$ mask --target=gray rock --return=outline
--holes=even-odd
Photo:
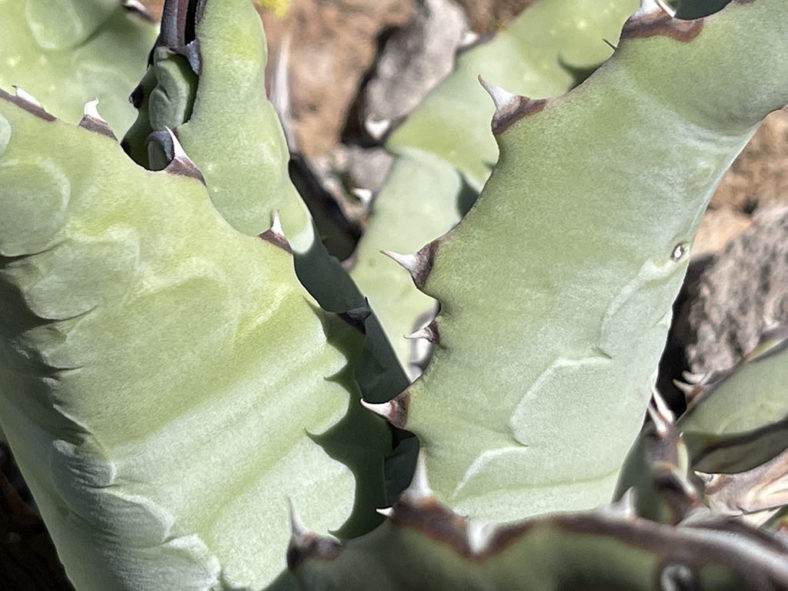
[[[696,373],[706,373],[731,368],[757,345],[761,335],[770,324],[788,322],[788,206],[775,204],[756,214],[753,226],[731,242],[724,251],[714,257],[702,273],[685,308],[686,320],[684,339],[690,369]]]
[[[372,135],[380,135],[375,129],[375,123],[400,120],[417,106],[428,92],[452,70],[455,53],[468,29],[465,13],[450,0],[419,0],[412,20],[396,32],[387,42],[379,59],[375,76],[367,85],[363,99],[363,118]]]
[[[347,173],[350,184],[354,187],[376,191],[383,183],[393,162],[393,158],[385,149],[377,147],[365,148],[351,145],[346,147],[346,153]]]

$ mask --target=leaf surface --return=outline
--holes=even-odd
[[[127,99],[145,68],[145,62],[157,28],[139,15],[123,9],[118,0],[68,0],[57,2],[38,0],[6,0],[0,3],[0,20],[3,24],[3,33],[0,37],[0,88],[19,86],[42,102],[53,115],[73,123],[80,122],[85,102],[96,99],[100,101],[102,113],[116,134],[121,135],[134,120],[134,110]]]
[[[434,329],[441,341],[426,372],[410,389],[379,411],[420,437],[437,497],[462,514],[502,521],[529,514],[594,507],[605,502],[612,493],[624,456],[640,429],[669,324],[671,304],[682,282],[695,229],[716,184],[762,118],[788,100],[786,5],[776,0],[731,3],[724,11],[699,21],[679,21],[660,11],[642,11],[625,25],[616,54],[582,85],[564,97],[540,102],[493,91],[499,108],[493,122],[501,152],[499,162],[477,203],[456,228],[406,261],[417,285],[442,303]]]
[[[4,94],[0,95],[0,204],[5,214],[0,221],[0,421],[72,579],[80,589],[186,589],[261,588],[281,572],[288,535],[286,495],[305,508],[323,531],[338,529],[350,518],[357,498],[356,463],[323,443],[361,397],[347,376],[346,357],[327,340],[322,314],[294,276],[292,257],[275,236],[249,237],[234,231],[214,208],[194,165],[181,155],[162,172],[148,172],[130,161],[115,141],[93,130],[66,125],[36,107]],[[365,441],[351,442],[374,492],[358,510],[367,516],[383,498],[383,455],[390,445],[386,428],[365,421]]]

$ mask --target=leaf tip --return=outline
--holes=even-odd
[[[289,517],[291,533],[290,542],[291,545],[302,546],[306,540],[314,536],[314,533],[307,529],[297,514],[293,503],[289,495],[286,499]]]
[[[336,541],[330,538],[319,536],[304,526],[296,513],[291,499],[286,497],[290,519],[291,535],[286,554],[287,565],[290,570],[294,570],[304,561],[311,558],[326,559],[335,558],[341,551],[341,545]]]
[[[375,119],[370,117],[365,120],[364,127],[369,136],[376,141],[382,141],[392,128],[392,121],[388,119]]]
[[[654,424],[657,435],[662,439],[666,439],[675,429],[675,417],[673,413],[662,396],[656,388],[652,388],[652,400],[648,407],[648,412]]]

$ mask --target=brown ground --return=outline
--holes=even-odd
[[[292,0],[291,8],[284,20],[265,13],[263,17],[273,57],[285,31],[289,31],[293,38],[290,62],[292,102],[295,131],[299,146],[310,158],[328,152],[337,144],[349,108],[364,74],[373,62],[379,40],[386,31],[407,21],[415,0]],[[695,254],[714,251],[749,225],[750,216],[760,203],[776,200],[788,202],[788,109],[769,117],[748,148],[736,162],[715,195],[696,244]],[[468,11],[471,24],[478,32],[492,32],[532,0],[457,0]],[[145,3],[157,10],[162,0],[149,0]]]

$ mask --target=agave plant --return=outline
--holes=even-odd
[[[16,32],[4,55],[0,98],[0,422],[72,583],[78,590],[251,589],[788,589],[788,548],[785,544],[788,405],[784,394],[787,332],[778,326],[734,372],[690,377],[688,411],[677,419],[654,389],[655,373],[700,216],[723,173],[766,115],[788,102],[788,8],[782,0],[684,1],[676,12],[659,2],[536,0],[503,37],[465,53],[457,68],[387,140],[397,159],[356,257],[360,290],[320,242],[307,209],[287,176],[288,152],[275,111],[262,92],[266,47],[261,25],[249,0],[167,0],[158,38],[147,59],[134,49],[120,56],[91,51],[99,70],[121,62],[143,80],[131,94],[138,116],[119,143],[126,119],[102,119],[103,93],[125,93],[115,79],[74,82],[4,58],[23,47],[24,63],[80,63],[86,48],[110,31],[148,30],[113,0],[72,0],[44,10],[36,0],[6,0],[0,13]],[[377,248],[402,249],[401,234],[416,254],[388,254],[408,270],[416,288],[440,302],[440,313],[414,336],[434,343],[432,359],[421,377],[410,385],[390,343],[433,304],[385,295],[404,288]],[[493,134],[480,130],[478,73],[489,95]],[[567,69],[603,64],[577,88]],[[27,90],[49,77],[56,85],[39,104]],[[67,94],[82,94],[87,106],[79,119]],[[435,211],[437,220],[408,223],[416,210]],[[611,56],[599,40],[619,37]],[[509,83],[526,98],[493,85]],[[467,192],[481,192],[468,208]]]

